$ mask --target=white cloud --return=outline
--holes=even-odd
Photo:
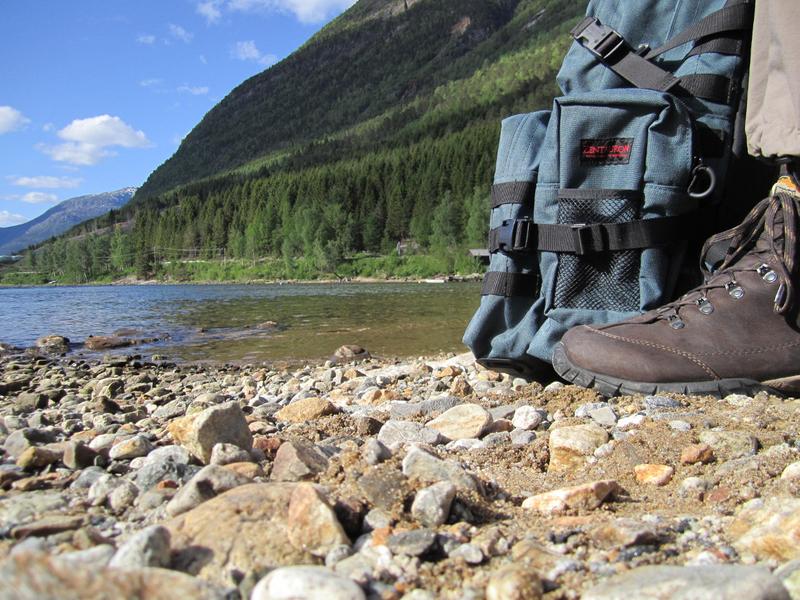
[[[197,13],[203,16],[207,20],[208,24],[214,24],[218,22],[222,15],[220,8],[220,4],[219,0],[207,0],[198,4],[196,8]]]
[[[0,210],[0,227],[4,227],[16,225],[21,224],[29,220],[28,218],[22,215],[3,210]]]
[[[145,79],[138,82],[141,87],[152,87],[160,84],[164,81],[159,78],[149,78],[151,79]]]
[[[169,32],[172,37],[176,39],[185,43],[191,42],[194,36],[194,35],[182,27],[178,25],[173,24],[169,24]]]
[[[43,132],[49,132],[54,131],[55,127],[53,123],[47,122],[49,123],[45,123],[42,127]]]
[[[277,57],[272,54],[262,54],[252,39],[247,41],[240,41],[236,43],[231,52],[231,55],[238,60],[255,62],[263,66],[268,66],[277,62]]]
[[[103,158],[116,155],[110,148],[114,147],[133,148],[142,148],[150,146],[150,142],[144,132],[140,130],[136,130],[118,117],[105,114],[85,119],[77,119],[58,132],[58,136],[65,142],[54,146],[40,145],[39,149],[52,157],[56,161],[69,163],[75,165],[95,165]]]
[[[206,64],[208,64],[208,62],[205,56],[201,54],[199,57],[200,62],[205,65]]]
[[[82,179],[78,178],[47,176],[35,176],[31,177],[17,177],[13,179],[12,183],[17,186],[33,188],[53,189],[76,188],[82,183]]]
[[[136,41],[141,44],[148,45],[153,45],[156,41],[156,36],[151,34],[142,34],[138,36]]]
[[[31,204],[54,204],[58,202],[58,196],[52,193],[38,192],[35,191],[24,194],[21,198],[22,201]]]
[[[27,118],[19,111],[10,106],[0,106],[0,135],[20,129],[31,121]]]
[[[209,87],[205,86],[194,86],[182,85],[177,88],[178,93],[185,93],[193,95],[206,95],[209,91]]]

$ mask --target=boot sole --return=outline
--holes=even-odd
[[[596,373],[576,366],[568,360],[562,342],[555,346],[553,357],[553,367],[558,374],[567,381],[583,387],[595,389],[604,396],[611,397],[620,395],[653,394],[666,392],[690,395],[706,395],[722,398],[731,394],[742,394],[750,396],[762,391],[782,397],[787,395],[791,387],[793,392],[800,383],[800,378],[789,378],[762,383],[751,379],[738,378],[703,381],[652,383],[632,381]]]

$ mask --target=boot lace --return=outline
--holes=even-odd
[[[772,266],[762,265],[757,270],[766,280],[779,282],[773,308],[777,314],[786,314],[794,307],[796,292],[792,281],[796,271],[797,230],[800,211],[797,199],[790,194],[780,191],[758,203],[740,225],[708,238],[700,254],[704,257],[711,247],[723,242],[728,244],[728,251],[720,266],[712,271],[700,262],[705,282],[677,300],[656,310],[659,318],[668,318],[676,329],[683,326],[679,316],[679,309],[684,306],[695,305],[705,314],[713,313],[713,307],[706,297],[708,290],[726,288],[733,297],[740,297],[744,293],[736,281],[736,272],[752,271],[752,268],[737,268],[736,262],[753,249],[761,234],[765,232],[766,249],[757,252],[772,257]]]

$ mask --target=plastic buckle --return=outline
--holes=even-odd
[[[571,224],[573,242],[574,246],[574,253],[577,255],[584,255],[589,253],[593,250],[592,237],[592,230],[591,225],[584,223],[578,223],[576,224]]]
[[[585,47],[603,61],[607,60],[620,49],[628,45],[625,40],[616,30],[601,23],[595,16],[587,19],[583,22],[571,32],[573,37]]]
[[[497,238],[497,246],[500,251],[507,252],[512,252],[527,251],[531,249],[532,232],[534,231],[533,222],[529,219],[511,219],[503,221],[498,229]]]

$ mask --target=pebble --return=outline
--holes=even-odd
[[[554,471],[572,470],[582,467],[586,461],[586,457],[591,456],[597,448],[608,441],[609,437],[606,430],[595,424],[577,425],[560,427],[551,430],[549,441],[550,455],[549,470]]]
[[[531,509],[546,514],[555,514],[562,513],[568,510],[591,510],[597,508],[604,502],[624,492],[621,487],[615,480],[602,480],[567,488],[563,488],[529,497],[522,504],[522,508]]]
[[[299,481],[307,479],[326,470],[328,466],[328,460],[324,453],[314,445],[304,440],[287,441],[279,447],[274,459],[270,479],[274,481]]]
[[[457,489],[471,491],[479,491],[480,487],[474,476],[454,461],[440,459],[420,447],[412,447],[402,461],[402,468],[403,474],[410,478],[415,478],[427,483],[435,483],[441,481],[451,482]]]
[[[645,415],[639,414],[636,414],[621,418],[617,421],[616,425],[619,430],[623,431],[634,428],[638,427],[644,423],[646,419]]]
[[[378,434],[377,439],[391,450],[394,451],[399,449],[406,445],[416,443],[436,445],[442,442],[442,438],[439,432],[416,422],[391,419],[382,426]]]
[[[203,468],[186,483],[179,490],[166,506],[166,512],[172,516],[176,516],[192,509],[204,502],[226,491],[251,482],[251,479],[221,466],[212,464]]]
[[[542,581],[539,575],[532,569],[523,565],[507,565],[492,573],[486,588],[486,600],[540,600],[543,596],[544,590]]]
[[[361,450],[361,454],[366,463],[370,465],[376,465],[391,458],[392,454],[391,450],[378,440],[370,437],[364,444]]]
[[[707,444],[695,444],[683,448],[681,451],[680,460],[682,464],[695,464],[700,463],[704,464],[709,463],[715,460],[715,455],[713,449]]]
[[[170,563],[170,533],[164,526],[155,525],[146,528],[133,535],[124,543],[118,549],[110,560],[109,566],[113,568],[126,569],[137,569],[145,567],[168,567]]]
[[[800,480],[800,461],[789,464],[786,466],[781,475],[781,479],[788,481],[796,481]]]
[[[250,462],[252,459],[251,453],[233,444],[227,443],[218,443],[213,446],[210,459],[210,464],[222,466],[234,463],[246,462]]]
[[[418,556],[430,551],[436,541],[436,532],[429,529],[417,529],[415,530],[400,532],[389,536],[386,544],[392,553],[413,556]]]
[[[129,460],[134,458],[147,456],[154,448],[152,443],[143,435],[135,435],[135,436],[125,439],[113,445],[109,451],[109,457],[113,460]]]
[[[208,408],[200,412],[176,419],[170,422],[168,428],[175,441],[186,449],[204,464],[209,464],[213,447],[219,443],[231,443],[244,450],[248,451],[252,449],[252,436],[242,410],[236,402],[229,402]]]
[[[334,414],[339,411],[329,400],[314,396],[294,401],[275,413],[275,418],[281,421],[295,423],[302,423],[330,415]]]
[[[544,416],[540,410],[530,406],[521,406],[514,411],[512,421],[513,426],[517,429],[522,430],[534,430],[541,424],[544,419]]]
[[[333,572],[323,567],[305,566],[294,566],[275,569],[264,578],[260,580],[253,590],[250,600],[365,600],[365,595],[363,591],[356,583]]]
[[[449,440],[480,438],[493,421],[491,414],[481,406],[476,404],[461,404],[446,411],[426,424],[428,428],[438,431],[443,437]]]
[[[452,503],[456,493],[456,487],[448,481],[443,481],[422,489],[417,492],[411,507],[411,513],[415,520],[424,526],[434,528],[444,524],[448,519]]]
[[[675,471],[673,467],[667,465],[653,464],[638,464],[634,468],[636,479],[639,483],[648,485],[661,486],[665,485],[671,481]]]
[[[449,558],[454,559],[461,559],[471,565],[477,565],[483,562],[485,558],[481,549],[474,544],[470,543],[458,545],[455,549],[448,553]]]
[[[529,444],[536,438],[536,434],[534,432],[521,429],[515,429],[510,432],[510,439],[512,444],[515,445],[524,446]]]

